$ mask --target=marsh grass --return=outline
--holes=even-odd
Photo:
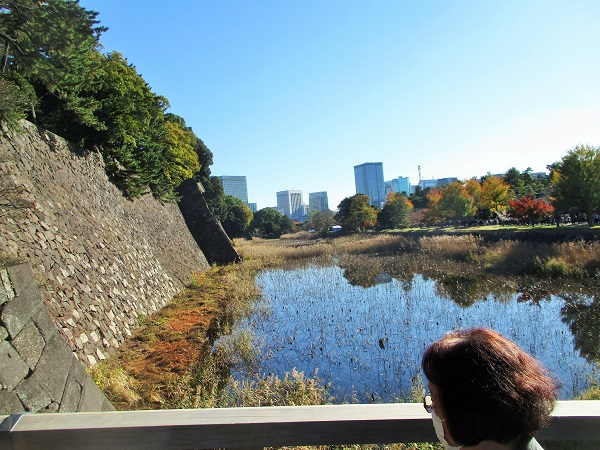
[[[228,385],[224,393],[224,405],[232,407],[239,406],[287,406],[320,405],[328,403],[327,387],[322,382],[316,373],[309,377],[293,368],[291,372],[286,372],[282,380],[277,376],[262,377],[258,376],[240,381],[234,381]]]
[[[111,402],[124,402],[134,404],[140,401],[141,399],[135,388],[135,379],[124,370],[118,367],[113,367],[106,364],[98,364],[89,369],[89,373],[94,381],[100,388]]]
[[[418,250],[418,243],[413,239],[408,237],[385,234],[360,234],[354,235],[346,236],[332,240],[332,245],[338,253],[357,255],[397,255]]]
[[[570,276],[576,278],[585,278],[587,277],[600,278],[600,242],[592,242],[576,241],[572,242],[562,243],[555,246],[553,255],[544,260],[538,259],[539,270],[543,275],[552,276]]]
[[[416,235],[368,234],[364,233],[328,239],[293,240],[288,236],[284,241],[270,240],[236,241],[236,247],[246,261],[255,261],[265,267],[282,267],[307,263],[318,264],[328,264],[335,260],[353,261],[356,268],[367,278],[386,269],[385,265],[398,267],[398,272],[416,270],[434,276],[448,274],[481,274],[538,275],[544,277],[566,277],[579,278],[600,277],[600,242],[575,241],[563,243],[551,244],[544,242],[523,242],[515,240],[502,240],[497,242],[485,243],[482,238],[470,234],[423,236]],[[360,256],[376,256],[388,261],[377,262],[372,258],[362,264],[358,261]],[[390,263],[389,256],[400,260]]]
[[[481,251],[483,242],[482,238],[471,235],[455,236],[443,236],[420,237],[419,242],[420,250],[436,259],[450,258],[454,260],[460,260],[465,261],[470,260],[474,260],[477,253]]]

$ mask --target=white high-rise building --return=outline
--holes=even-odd
[[[288,217],[292,218],[295,212],[301,207],[303,203],[302,198],[302,190],[287,190],[285,191],[281,191],[276,193],[277,199],[277,208],[281,211]]]

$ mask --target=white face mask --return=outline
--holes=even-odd
[[[446,440],[444,436],[443,421],[433,410],[432,413],[432,420],[436,435],[446,450],[458,450],[463,446],[458,446],[458,447],[450,445]]]

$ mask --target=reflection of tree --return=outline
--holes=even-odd
[[[372,287],[377,283],[374,277],[383,272],[380,266],[374,262],[373,258],[362,257],[347,257],[342,261],[340,261],[339,266],[344,269],[343,276],[354,286],[360,286],[366,288]]]
[[[454,263],[448,264],[444,261],[439,261],[428,258],[417,259],[383,255],[346,255],[339,256],[338,266],[344,269],[344,277],[353,285],[368,288],[384,282],[390,282],[390,277],[399,281],[406,292],[410,291],[415,274],[421,274],[425,280],[429,279],[436,282],[436,294],[450,299],[463,308],[471,306],[478,301],[485,300],[491,296],[500,301],[511,301],[517,293],[517,302],[529,302],[538,306],[542,301],[550,300],[552,295],[558,295],[567,298],[565,291],[570,292],[586,293],[593,296],[594,288],[582,283],[575,284],[572,279],[567,286],[563,280],[549,279],[526,275],[514,275],[510,277],[492,274],[483,274],[469,265]],[[596,320],[600,329],[600,317],[596,316]]]
[[[566,303],[562,310],[562,319],[564,323],[567,323],[574,337],[575,346],[579,351],[581,355],[589,361],[600,361],[600,300],[594,298],[594,296],[580,296],[577,294],[566,294],[564,296]]]
[[[538,306],[542,300],[550,300],[551,296],[551,292],[547,289],[543,287],[534,284],[530,286],[525,286],[518,288],[519,295],[517,299],[518,302],[526,302],[530,301]]]
[[[411,269],[406,268],[395,264],[396,258],[376,257],[370,257],[363,255],[345,255],[339,260],[338,265],[344,270],[343,274],[352,286],[360,286],[366,288],[372,287],[377,284],[391,282],[393,278],[397,280],[401,283],[404,290],[407,291],[412,287],[412,281],[415,272]]]
[[[469,307],[477,301],[486,299],[490,292],[490,288],[486,279],[478,278],[474,278],[461,275],[447,275],[437,280],[436,293],[440,296],[449,297],[459,305],[463,307]]]

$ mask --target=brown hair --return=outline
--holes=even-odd
[[[442,338],[430,345],[423,355],[422,368],[429,381],[438,387],[438,395],[450,434],[459,444],[471,446],[485,440],[490,440],[505,443],[525,438],[547,423],[556,400],[557,385],[540,363],[517,345],[500,334],[490,329],[477,328],[449,332]]]

